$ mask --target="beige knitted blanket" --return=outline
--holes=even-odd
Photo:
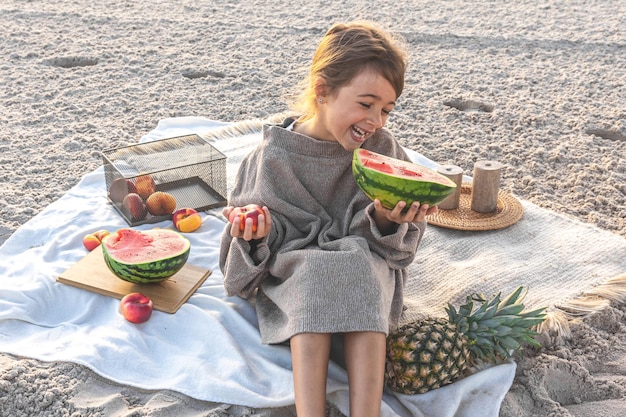
[[[457,307],[470,293],[481,293],[487,296],[501,292],[506,295],[522,284],[529,290],[524,302],[527,307],[548,307],[549,315],[546,326],[553,330],[567,330],[567,319],[591,313],[613,300],[623,300],[626,296],[626,239],[598,228],[544,209],[523,200],[524,213],[520,221],[507,228],[493,231],[458,231],[430,225],[423,240],[416,260],[410,267],[410,279],[405,300],[409,308],[406,312],[405,320],[411,320],[421,315],[445,315],[444,307],[450,302]]]

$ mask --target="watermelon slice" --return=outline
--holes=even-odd
[[[156,229],[141,231],[128,228],[124,228],[106,236],[102,241],[103,256],[106,264],[113,274],[124,280],[135,283],[150,283],[163,281],[174,275],[186,264],[190,251],[190,241],[177,232],[167,229]]]
[[[415,201],[432,206],[438,205],[455,190],[456,184],[448,178],[426,167],[417,164],[394,158],[367,150],[359,148],[354,151],[352,166],[353,174],[357,184],[370,199],[379,199],[384,208],[393,209],[399,201],[406,201],[407,207]]]

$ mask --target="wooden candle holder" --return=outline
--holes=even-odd
[[[455,183],[457,187],[453,193],[448,196],[445,200],[438,205],[439,209],[450,210],[456,209],[459,205],[461,190],[463,171],[460,167],[453,165],[443,165],[438,168],[437,172],[445,176],[450,179]]]
[[[471,210],[481,213],[490,213],[495,211],[497,207],[498,198],[500,183],[501,170],[503,165],[496,161],[481,160],[476,162],[474,166],[471,199]]]

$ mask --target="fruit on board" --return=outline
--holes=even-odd
[[[89,251],[91,251],[97,247],[100,246],[102,239],[110,233],[109,231],[103,229],[92,233],[88,234],[83,237],[83,244],[85,248]]]
[[[121,203],[126,195],[132,192],[136,192],[136,188],[134,183],[132,181],[125,178],[117,178],[111,182],[109,189],[109,197],[113,202],[117,203]]]
[[[456,184],[449,178],[421,165],[380,154],[364,149],[358,148],[353,152],[352,170],[356,182],[363,192],[372,200],[379,199],[384,208],[393,209],[399,201],[405,201],[408,208],[414,201],[431,206],[439,204],[456,189]]]
[[[190,241],[177,232],[167,229],[154,229],[142,231],[126,228],[122,228],[104,238],[102,244],[104,260],[109,269],[118,277],[124,280],[135,283],[150,283],[163,281],[178,272],[186,264],[190,250]]]
[[[544,308],[526,312],[522,303],[525,293],[523,287],[519,287],[502,301],[499,294],[488,301],[481,295],[468,296],[464,305],[457,310],[448,303],[448,319],[429,317],[406,324],[390,334],[387,339],[387,352],[385,377],[387,386],[394,391],[405,394],[419,394],[449,384],[465,376],[465,372],[473,365],[509,358],[525,344],[540,347],[539,343],[532,338],[539,333],[532,329],[545,320]]]
[[[156,191],[156,185],[153,179],[150,175],[146,174],[138,177],[134,179],[134,184],[136,188],[136,193],[140,195],[146,201],[150,195]]]
[[[146,218],[147,212],[147,208],[143,200],[139,194],[135,193],[130,193],[122,200],[122,210],[125,215],[133,222],[140,221]]]
[[[181,232],[186,233],[192,232],[196,230],[200,227],[202,223],[202,219],[199,213],[195,209],[191,208],[182,208],[175,211],[172,215],[172,221],[177,230]]]
[[[150,214],[156,216],[171,215],[176,208],[177,203],[175,197],[169,193],[161,191],[156,191],[147,198],[146,203],[147,208]]]
[[[151,316],[153,309],[153,303],[151,299],[143,294],[135,292],[126,295],[121,299],[120,306],[120,311],[125,319],[133,323],[142,323],[148,320]]]
[[[258,216],[263,213],[262,207],[256,204],[249,204],[242,207],[236,207],[230,212],[229,217],[229,222],[232,224],[235,218],[239,217],[240,221],[240,225],[239,226],[241,232],[245,230],[246,219],[251,218],[252,220],[252,231],[255,232],[257,231],[258,223]]]

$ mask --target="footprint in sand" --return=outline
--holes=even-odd
[[[479,112],[490,113],[494,111],[494,106],[488,104],[473,100],[462,100],[454,99],[452,100],[444,101],[443,104],[447,106],[452,107],[464,112]]]
[[[63,68],[73,68],[78,67],[93,66],[98,64],[98,60],[97,58],[77,56],[70,57],[61,57],[51,58],[43,62],[51,66]]]
[[[224,73],[208,70],[189,69],[185,69],[181,71],[181,75],[186,78],[191,79],[204,78],[209,77],[219,78],[223,78],[226,76]]]
[[[586,134],[598,136],[605,139],[616,141],[626,141],[626,134],[621,133],[617,131],[613,130],[595,128],[591,128],[586,130]]]

